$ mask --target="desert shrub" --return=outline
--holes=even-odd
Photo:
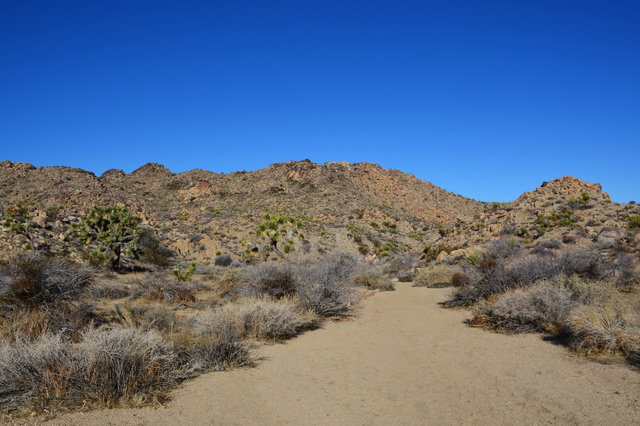
[[[347,313],[349,306],[359,298],[360,291],[355,287],[354,277],[361,272],[362,268],[357,258],[351,255],[339,253],[325,256],[319,260],[309,259],[288,262],[284,264],[269,264],[253,265],[246,268],[240,273],[238,279],[242,284],[236,287],[235,293],[245,297],[255,297],[261,295],[266,295],[277,298],[292,296],[297,296],[305,307],[320,315],[325,316],[343,315]]]
[[[253,265],[246,267],[240,274],[239,279],[243,284],[238,289],[242,295],[247,297],[266,294],[275,298],[294,295],[296,292],[296,287],[295,278],[292,270],[288,265],[272,264],[262,263],[264,264]]]
[[[395,291],[395,286],[392,280],[380,270],[372,269],[362,273],[354,277],[354,282],[355,284],[366,288],[370,290],[389,291]]]
[[[157,304],[149,305],[150,304],[136,305],[126,303],[121,305],[116,305],[114,309],[114,318],[112,322],[126,328],[136,329],[143,332],[153,330],[159,331],[165,333],[172,333],[177,327],[177,323],[175,310],[166,306]]]
[[[414,279],[416,274],[414,270],[404,270],[406,271],[401,271],[397,273],[397,277],[399,282],[412,282]]]
[[[315,328],[319,325],[319,319],[317,315],[309,310],[302,308],[299,300],[289,297],[274,299],[265,296],[257,298],[243,299],[235,304],[230,305],[226,308],[236,316],[242,333],[259,339],[280,341],[293,337],[305,330]]]
[[[439,265],[434,265],[419,271],[414,280],[414,287],[444,287],[449,286],[452,278],[454,274],[461,272],[461,268],[445,264],[437,264]]]
[[[443,245],[444,244],[427,244],[423,250],[423,254],[422,258],[427,262],[435,261],[441,252],[451,253],[450,252],[456,249],[456,247]]]
[[[235,313],[220,309],[207,313],[203,313],[196,318],[194,326],[194,335],[186,337],[183,335],[178,338],[176,344],[179,349],[180,356],[191,371],[197,372],[208,371],[222,371],[234,367],[252,365],[254,361],[251,351],[251,344],[243,340],[239,330]]]
[[[67,302],[78,298],[93,281],[93,272],[90,268],[76,266],[62,260],[53,258],[47,258],[37,254],[31,253],[14,257],[4,265],[0,265],[0,304],[22,307],[32,307],[61,302]]]
[[[571,310],[576,306],[576,302],[572,299],[572,293],[565,288],[557,286],[550,282],[543,282],[531,287],[503,295],[497,299],[493,306],[484,314],[490,316],[493,324],[498,328],[516,332],[531,331],[554,331],[563,326]]]
[[[167,279],[163,274],[146,274],[144,278],[137,281],[137,287],[133,292],[133,297],[138,298],[143,298],[148,300],[165,301],[169,303],[187,303],[196,301],[195,294],[202,287],[195,282],[181,282]]]
[[[534,249],[530,252],[534,254],[547,255],[553,255],[555,251],[562,249],[563,247],[561,242],[557,240],[552,239],[550,240],[546,240],[538,243]]]
[[[52,401],[68,393],[73,380],[72,374],[76,371],[74,354],[70,351],[70,347],[57,335],[47,335],[34,342],[19,340],[11,344],[0,342],[0,407],[6,411],[12,411],[24,406],[36,410],[40,410]]]
[[[98,282],[90,287],[89,292],[92,297],[96,299],[102,298],[111,299],[119,299],[128,297],[132,295],[132,291],[130,287],[121,283],[115,282]]]
[[[0,321],[0,337],[8,341],[13,341],[17,339],[33,340],[48,334],[60,334],[77,340],[81,332],[97,319],[92,304],[84,302],[76,302],[74,303],[47,305],[32,308],[7,310]]]
[[[595,250],[574,250],[555,255],[527,254],[508,259],[499,259],[489,266],[488,262],[484,264],[484,275],[471,286],[460,288],[449,301],[444,302],[444,306],[471,306],[480,300],[485,299],[494,294],[502,294],[509,290],[529,286],[543,279],[550,279],[562,275],[570,276],[576,274],[588,279],[600,279],[610,274],[602,256]]]
[[[627,353],[637,351],[640,340],[640,317],[636,314],[630,313],[624,303],[615,299],[601,306],[583,306],[573,311],[569,317],[568,323],[571,334],[571,344],[574,349],[590,353],[621,351]]]
[[[348,254],[340,253],[328,256],[318,261],[307,260],[293,264],[292,268],[294,272],[296,287],[296,294],[302,301],[305,307],[322,316],[342,316],[347,314],[350,306],[354,304],[360,297],[361,291],[354,287],[354,278],[358,271],[359,264],[357,258]]]
[[[501,235],[513,235],[517,234],[518,230],[516,224],[512,222],[507,222],[503,227],[501,231]]]
[[[162,398],[166,387],[176,383],[180,375],[179,371],[180,367],[172,346],[155,332],[143,332],[127,328],[116,328],[108,330],[91,330],[86,333],[81,343],[77,346],[75,358],[78,365],[77,380],[74,384],[82,397],[96,402],[100,405],[110,407],[120,404],[147,402],[151,399]]]
[[[160,335],[152,332],[143,333],[132,329],[115,328],[110,330],[91,330],[85,333],[81,342],[74,346],[58,335],[47,335],[34,342],[19,340],[11,344],[0,344],[0,404],[6,411],[26,406],[39,410],[54,402],[69,406],[84,406],[88,403],[108,407],[123,404],[138,404],[163,398],[167,387],[185,377],[184,369],[174,352],[172,345],[163,340]]]
[[[468,286],[472,284],[467,274],[460,272],[455,272],[451,277],[451,281],[450,279],[451,286],[456,287]]]
[[[500,238],[500,239],[492,241],[487,247],[484,253],[484,257],[490,259],[503,259],[513,257],[521,253],[522,251],[522,244],[519,239],[513,238]]]
[[[640,215],[632,215],[628,217],[628,225],[630,229],[635,230],[640,229]]]
[[[396,256],[385,263],[382,268],[384,273],[393,276],[400,277],[400,275],[404,274],[416,267],[418,263],[416,257],[410,254]]]
[[[450,282],[451,286],[456,287],[465,287],[470,286],[474,284],[479,281],[482,275],[477,269],[473,268],[465,268],[451,274]]]
[[[219,266],[227,267],[231,265],[232,261],[232,260],[231,256],[227,255],[219,255],[215,257],[214,261],[214,265]]]

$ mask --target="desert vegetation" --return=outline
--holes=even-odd
[[[324,318],[343,318],[350,315],[363,292],[372,289],[388,290],[394,286],[386,275],[351,254],[335,254],[313,259],[303,257],[285,262],[262,262],[238,268],[212,267],[203,274],[191,272],[190,280],[184,280],[169,270],[133,275],[115,275],[111,272],[29,252],[9,259],[0,266],[0,408],[5,416],[19,416],[27,413],[97,407],[133,406],[164,402],[175,385],[203,373],[256,364],[253,349],[256,344],[282,342],[308,330],[321,327]]]
[[[620,355],[634,365],[638,363],[640,351],[640,273],[637,268],[637,257],[632,254],[637,243],[633,234],[629,234],[614,245],[591,244],[582,248],[577,248],[553,239],[546,240],[525,246],[520,238],[506,237],[493,241],[472,263],[467,259],[456,266],[442,264],[433,266],[418,276],[426,278],[427,285],[433,286],[449,275],[449,283],[456,288],[450,298],[442,304],[446,307],[470,307],[474,312],[469,324],[508,333],[543,332],[554,336],[576,351],[589,355]]]

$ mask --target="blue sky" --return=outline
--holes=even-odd
[[[640,200],[640,2],[635,0],[575,1],[299,1],[0,1],[0,158],[43,165],[68,165],[100,173],[112,167],[130,171],[147,162],[160,162],[176,172],[199,168],[222,172],[259,169],[272,163],[293,160],[372,162],[405,171],[464,196],[491,201],[508,201],[550,179],[568,174],[601,183],[615,201]]]

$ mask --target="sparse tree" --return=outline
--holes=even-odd
[[[137,244],[141,236],[140,224],[142,219],[130,213],[127,207],[115,206],[100,207],[96,206],[86,215],[82,216],[80,222],[73,229],[83,243],[93,247],[92,256],[104,263],[109,263],[112,269],[120,268],[122,256],[137,257]]]

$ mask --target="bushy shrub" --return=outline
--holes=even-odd
[[[252,345],[243,340],[238,328],[237,319],[234,313],[221,309],[209,313],[205,313],[197,317],[193,336],[183,336],[176,342],[180,352],[180,356],[193,372],[212,371],[222,371],[234,367],[252,365],[254,361],[251,351]]]
[[[319,261],[304,261],[292,265],[296,284],[296,294],[307,308],[322,316],[342,316],[347,314],[350,306],[359,299],[361,294],[360,290],[354,287],[354,278],[358,271],[358,260],[353,256],[346,254],[335,254],[324,258]]]
[[[573,311],[568,320],[569,328],[572,335],[571,342],[574,349],[589,353],[621,351],[625,353],[631,353],[638,350],[640,343],[640,317],[636,314],[628,312],[624,304],[618,301],[601,306],[583,306]]]
[[[154,330],[166,333],[172,333],[177,327],[177,323],[175,310],[166,306],[158,304],[152,304],[134,305],[127,303],[121,305],[117,305],[114,309],[114,322],[123,327],[144,331]]]
[[[281,265],[277,264],[264,263],[262,264],[247,266],[238,277],[243,284],[239,289],[242,295],[247,297],[265,294],[276,298],[294,295],[296,292],[296,284],[293,271],[288,264]]]
[[[50,402],[68,393],[73,382],[73,375],[75,368],[75,357],[69,345],[65,343],[59,335],[47,335],[34,342],[19,340],[11,344],[0,342],[0,406],[4,410],[14,410],[26,405],[35,410],[41,409]]]
[[[142,230],[139,240],[137,244],[138,258],[142,262],[154,265],[158,267],[165,268],[171,265],[174,261],[175,253],[164,245],[152,230],[147,228]]]
[[[4,265],[0,265],[0,304],[22,307],[32,307],[55,303],[71,301],[79,297],[93,281],[93,272],[90,268],[76,266],[56,258],[47,258],[37,254],[32,253],[14,257]]]
[[[232,261],[232,260],[231,256],[227,255],[219,255],[215,257],[214,261],[214,265],[219,266],[227,267],[231,265]]]
[[[389,291],[395,291],[395,286],[392,280],[386,275],[379,270],[373,269],[354,276],[354,282],[355,284],[366,288],[370,290]]]
[[[503,259],[513,257],[521,253],[522,251],[522,244],[519,239],[513,238],[500,238],[500,239],[492,241],[487,247],[484,253],[484,258],[495,259]]]
[[[140,332],[134,329],[122,328],[115,328],[108,330],[91,330],[87,332],[76,350],[75,358],[77,363],[78,373],[74,384],[82,397],[96,402],[100,405],[110,407],[123,403],[129,403],[135,401],[139,403],[162,396],[167,387],[176,383],[180,376],[179,371],[180,365],[171,345],[155,332]]]
[[[146,274],[144,278],[137,281],[138,286],[133,292],[133,296],[137,298],[144,298],[148,300],[165,301],[171,303],[187,303],[195,301],[195,293],[201,288],[197,283],[191,282],[181,282],[167,279],[163,274]]]
[[[460,267],[443,264],[437,264],[420,270],[417,274],[414,280],[414,287],[446,287],[450,285],[453,275],[462,271]]]
[[[75,346],[56,335],[48,335],[32,343],[21,341],[0,346],[0,403],[4,409],[16,408],[22,405],[30,405],[39,410],[52,401],[61,401],[68,405],[79,405],[88,402],[104,406],[112,406],[122,403],[140,402],[159,396],[167,385],[175,383],[177,370],[179,365],[170,345],[155,333],[142,333],[129,329],[93,330],[86,333],[81,343]]]
[[[226,308],[236,316],[241,331],[245,334],[259,339],[280,341],[293,337],[305,330],[315,328],[319,325],[319,318],[315,313],[301,307],[300,301],[290,297],[275,299],[263,296],[258,298],[242,299],[238,302]]]
[[[472,285],[461,288],[453,295],[451,299],[443,303],[444,306],[470,306],[481,300],[495,294],[502,294],[509,290],[529,286],[541,280],[553,278],[562,275],[570,276],[576,274],[585,278],[596,279],[602,278],[610,274],[602,256],[596,250],[575,250],[560,253],[556,255],[527,254],[516,256],[510,259],[498,259],[494,264],[483,271],[485,275]]]
[[[128,286],[121,283],[115,282],[98,282],[90,287],[89,292],[92,297],[96,299],[102,298],[111,299],[119,299],[128,297],[132,295],[132,289]]]
[[[499,328],[517,332],[530,331],[553,331],[563,326],[570,312],[576,305],[571,292],[550,282],[543,282],[531,287],[506,294],[498,298],[488,313],[492,318],[493,324]]]

